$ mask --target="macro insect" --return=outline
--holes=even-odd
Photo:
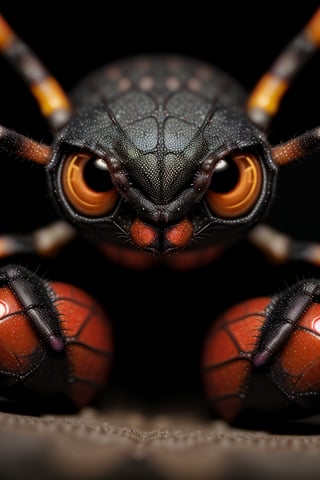
[[[0,127],[0,149],[42,166],[47,174],[48,190],[61,219],[28,235],[7,234],[0,237],[0,256],[5,258],[18,253],[33,253],[43,256],[60,250],[79,233],[95,245],[104,255],[129,268],[150,268],[160,264],[169,268],[192,268],[213,262],[226,248],[244,236],[270,256],[284,260],[301,259],[319,265],[319,247],[293,240],[262,223],[276,192],[278,172],[282,166],[320,149],[320,128],[316,127],[281,144],[271,146],[266,132],[295,76],[320,46],[320,9],[280,54],[249,95],[226,73],[201,61],[176,55],[144,55],[113,62],[88,76],[68,95],[4,18],[0,16],[0,51],[26,82],[53,134],[52,145],[38,142],[4,126]],[[292,415],[316,411],[320,390],[318,369],[320,358],[320,280],[305,279],[274,296],[248,300],[233,307],[215,322],[205,341],[201,367],[206,393],[216,413],[231,422],[245,410],[273,413],[286,411]],[[80,289],[66,284],[44,280],[21,265],[9,264],[0,268],[0,392],[4,397],[65,395],[79,408],[89,403],[108,380],[113,355],[112,322],[93,298]]]

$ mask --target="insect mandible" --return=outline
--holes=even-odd
[[[196,59],[173,55],[136,56],[114,62],[87,76],[69,96],[2,16],[0,19],[0,50],[27,84],[54,135],[52,145],[43,144],[5,127],[0,126],[0,149],[42,166],[46,172],[49,192],[61,219],[27,236],[5,235],[1,237],[1,258],[28,252],[44,256],[63,247],[79,233],[95,244],[101,253],[129,268],[148,268],[161,263],[169,268],[192,268],[212,262],[229,246],[245,236],[270,256],[281,260],[300,259],[319,265],[319,250],[312,244],[300,243],[274,230],[263,223],[276,191],[278,171],[282,166],[320,149],[320,128],[316,127],[282,144],[271,146],[266,132],[295,76],[320,46],[320,9],[280,54],[249,95],[227,73]],[[64,394],[79,407],[89,403],[107,380],[113,350],[112,333],[109,322],[95,301],[73,287],[50,284],[20,265],[7,265],[0,270],[1,344],[0,390],[3,396]],[[314,365],[320,355],[305,357],[296,375],[302,376],[313,367],[301,390],[293,381],[287,389],[288,372],[283,365],[283,353],[306,323],[319,344],[317,329],[310,319],[303,323],[306,314],[318,315],[316,306],[320,303],[320,281],[311,279],[299,282],[282,293],[266,300],[250,300],[235,318],[248,321],[238,334],[228,327],[234,318],[234,311],[218,322],[218,326],[205,344],[202,365],[202,373],[209,398],[218,414],[231,421],[245,409],[272,413],[288,409],[295,414],[316,411],[320,388]],[[270,402],[265,402],[257,392],[267,387],[272,393]],[[18,329],[25,333],[17,341],[10,332]],[[50,369],[56,382],[43,382]],[[81,317],[74,304],[91,313]]]

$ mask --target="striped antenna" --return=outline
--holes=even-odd
[[[320,8],[317,8],[314,14],[302,30],[291,41],[280,54],[270,68],[261,78],[249,96],[246,107],[248,115],[255,124],[263,129],[268,128],[270,122],[278,110],[282,99],[288,89],[294,78],[299,72],[307,61],[315,52],[320,46]]]
[[[283,144],[278,145],[274,146],[271,150],[272,156],[275,163],[281,166],[303,157],[316,151],[320,149],[320,126],[313,129],[304,133],[299,136],[288,141]]]
[[[71,106],[69,100],[61,87],[42,64],[37,57],[12,29],[1,14],[0,17],[0,53],[4,55],[20,75],[26,82],[30,90],[37,101],[43,116],[47,118],[49,125],[55,129],[61,128],[69,119],[71,115]]]
[[[9,153],[13,154],[42,165],[47,165],[51,157],[51,147],[44,144],[39,143],[20,134],[12,130],[6,128],[0,125],[0,150],[3,150]]]

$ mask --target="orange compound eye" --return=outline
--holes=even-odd
[[[95,217],[110,214],[116,206],[119,195],[112,182],[108,167],[105,161],[92,155],[84,153],[76,153],[69,156],[66,161],[62,173],[62,184],[64,192],[67,198],[76,211],[86,216]]]
[[[213,213],[223,218],[234,218],[239,217],[247,213],[252,209],[260,194],[262,183],[262,170],[259,161],[255,155],[251,154],[238,154],[230,156],[220,160],[217,164],[213,173],[210,185],[206,195],[206,199],[209,207]]]

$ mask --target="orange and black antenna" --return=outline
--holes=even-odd
[[[248,115],[255,124],[263,129],[267,129],[273,117],[278,111],[281,101],[291,84],[295,76],[297,75],[304,65],[317,50],[320,46],[320,8],[317,8],[314,14],[305,26],[292,40],[284,49],[273,63],[269,69],[261,78],[249,96],[246,107]]]
[[[246,107],[248,115],[256,125],[265,130],[278,110],[282,99],[288,89],[294,78],[306,62],[320,47],[320,8],[318,8],[304,27],[292,40],[285,48],[268,70],[262,77],[249,96]],[[272,149],[272,155],[275,163],[281,166],[320,149],[320,126],[308,131],[297,137],[292,139],[281,145],[274,146]]]
[[[303,157],[316,151],[320,149],[320,127],[317,127],[304,133],[299,136],[288,141],[282,144],[274,146],[271,151],[272,151],[272,156],[276,164],[281,166]]]
[[[10,129],[8,129],[0,125],[0,150],[3,150],[9,152],[18,156],[42,165],[47,165],[51,157],[51,147],[33,140]]]
[[[37,101],[44,117],[46,117],[49,124],[52,128],[57,129],[61,128],[69,119],[71,115],[71,106],[69,100],[61,87],[43,65],[37,57],[12,29],[1,14],[0,16],[0,53],[6,57],[19,74],[26,82],[30,90]]]
[[[0,16],[0,52],[7,59],[26,82],[30,90],[37,101],[43,115],[47,120],[50,126],[55,129],[63,127],[70,118],[71,114],[71,105],[66,95],[58,83],[49,73],[36,56],[11,28],[1,14]],[[49,162],[51,155],[51,147],[37,142],[3,126],[0,126],[0,149],[32,161],[39,164],[45,165]]]

